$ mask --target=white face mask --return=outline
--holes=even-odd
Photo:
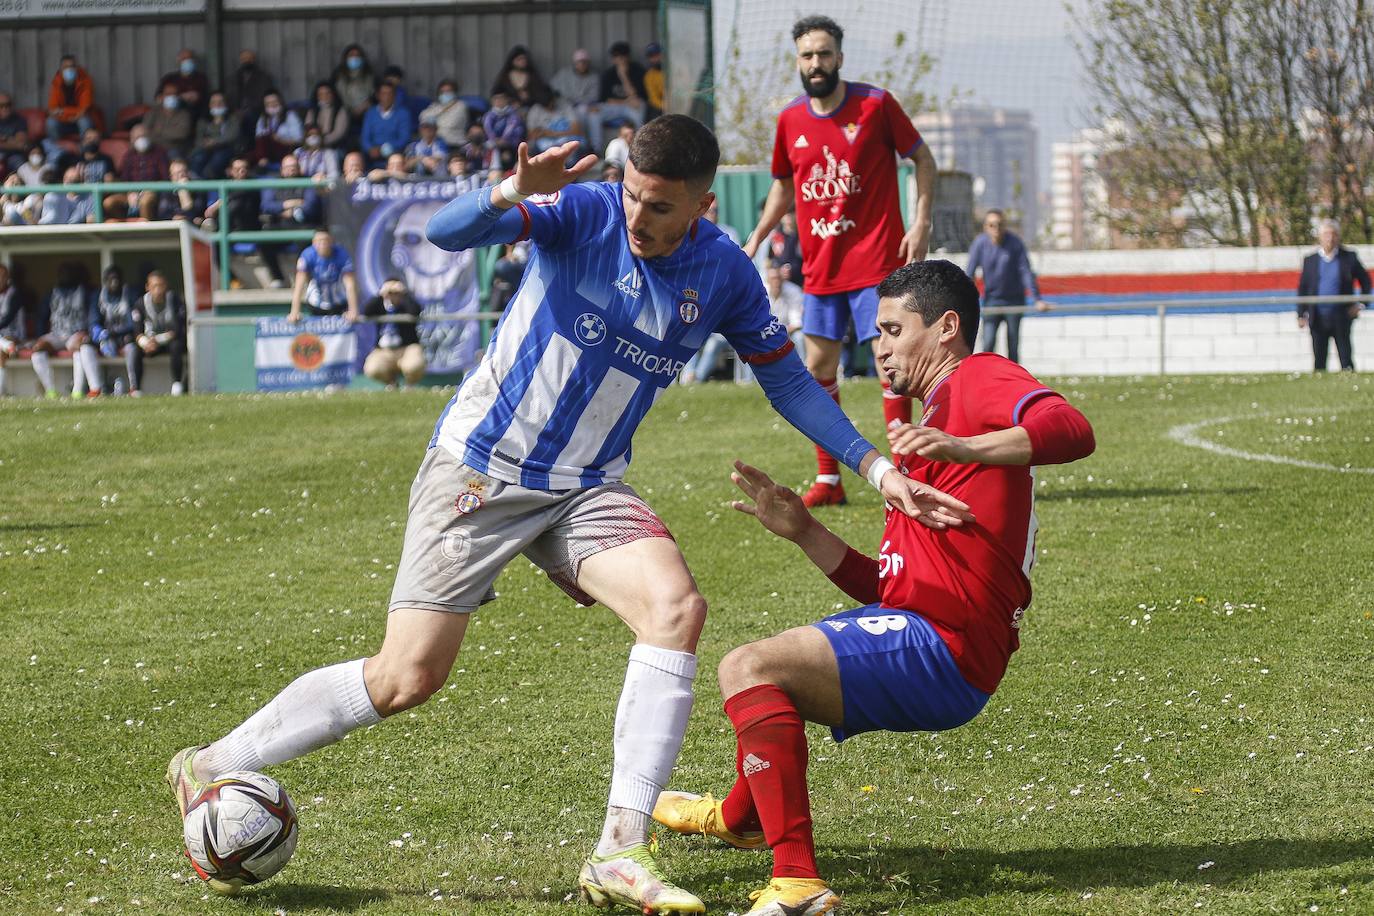
[[[44,156],[40,153],[35,153],[30,155],[29,162],[33,167],[41,167],[45,160]]]
[[[282,108],[275,106],[269,106],[265,108],[266,114],[272,117],[275,117],[281,114]]]
[[[145,152],[150,148],[151,142],[147,137],[139,137],[133,141],[133,146],[135,150],[141,153]]]
[[[321,146],[322,138],[317,135],[310,135],[305,138],[306,145],[309,147],[314,148]]]

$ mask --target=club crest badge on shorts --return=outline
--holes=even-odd
[[[465,515],[471,514],[481,508],[483,504],[483,500],[481,496],[473,492],[466,492],[459,496],[455,502],[455,508],[458,513]]]

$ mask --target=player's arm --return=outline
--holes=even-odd
[[[928,253],[932,226],[932,214],[935,186],[938,170],[933,154],[926,143],[922,142],[910,157],[915,164],[916,172],[917,196],[914,220],[903,237],[898,254],[908,263],[924,260]]]
[[[1089,456],[1095,449],[1095,439],[1092,427],[1084,415],[1056,393],[1046,392],[1024,409],[1016,425],[971,437],[956,437],[935,428],[905,424],[889,432],[889,442],[895,454],[914,455],[933,461],[995,465],[1043,465],[1068,463]]]
[[[526,235],[528,215],[517,207],[528,197],[535,194],[553,194],[575,181],[593,167],[597,159],[589,154],[570,167],[566,167],[567,158],[576,152],[579,143],[569,142],[529,158],[527,144],[520,143],[516,173],[493,187],[480,189],[457,197],[432,217],[427,228],[427,237],[435,245],[450,252],[496,244],[513,242]]]
[[[792,206],[795,192],[793,178],[789,176],[784,178],[775,178],[767,196],[758,223],[742,247],[746,254],[753,259],[758,249]]]
[[[812,563],[852,598],[863,605],[879,601],[879,571],[877,561],[860,553],[814,518],[795,492],[772,481],[767,474],[740,461],[735,461],[732,480],[751,501],[736,500],[731,503],[734,509],[754,517],[769,531],[796,544]]]

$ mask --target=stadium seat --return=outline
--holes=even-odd
[[[425,96],[407,95],[406,106],[410,112],[418,130],[418,124],[421,112],[431,104],[431,100]]]
[[[128,150],[130,145],[128,139],[119,139],[110,138],[101,141],[100,148],[100,152],[110,157],[111,161],[117,165],[121,164],[124,157]]]
[[[103,109],[98,106],[92,106],[91,115],[94,127],[104,136],[107,131],[107,119]]]
[[[22,108],[18,113],[25,119],[30,142],[36,142],[46,136],[46,112],[39,108]]]
[[[149,105],[141,104],[134,104],[121,107],[116,113],[114,128],[110,135],[112,138],[127,139],[132,126],[141,121],[150,109]]]
[[[485,114],[490,108],[490,102],[486,97],[475,95],[464,95],[460,97],[468,108],[470,113],[475,116],[479,116]]]

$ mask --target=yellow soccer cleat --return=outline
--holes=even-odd
[[[834,911],[842,901],[826,884],[822,879],[796,878],[773,878],[768,886],[752,893],[749,899],[755,904],[745,916],[818,916]]]
[[[195,754],[206,746],[190,746],[175,754],[168,766],[165,778],[176,799],[180,815],[184,819],[191,802],[204,788],[205,784],[196,780],[193,773],[192,765]]]
[[[643,914],[676,914],[705,913],[705,906],[698,897],[671,883],[663,874],[646,844],[641,843],[615,854],[603,857],[593,855],[586,860],[579,876],[579,888],[582,899],[594,906],[602,908],[617,904],[630,907]]]
[[[654,819],[664,826],[678,833],[711,836],[737,848],[754,850],[766,847],[766,840],[762,832],[753,831],[735,834],[726,827],[721,808],[721,803],[708,793],[702,796],[684,792],[662,791],[659,796],[653,814]]]

